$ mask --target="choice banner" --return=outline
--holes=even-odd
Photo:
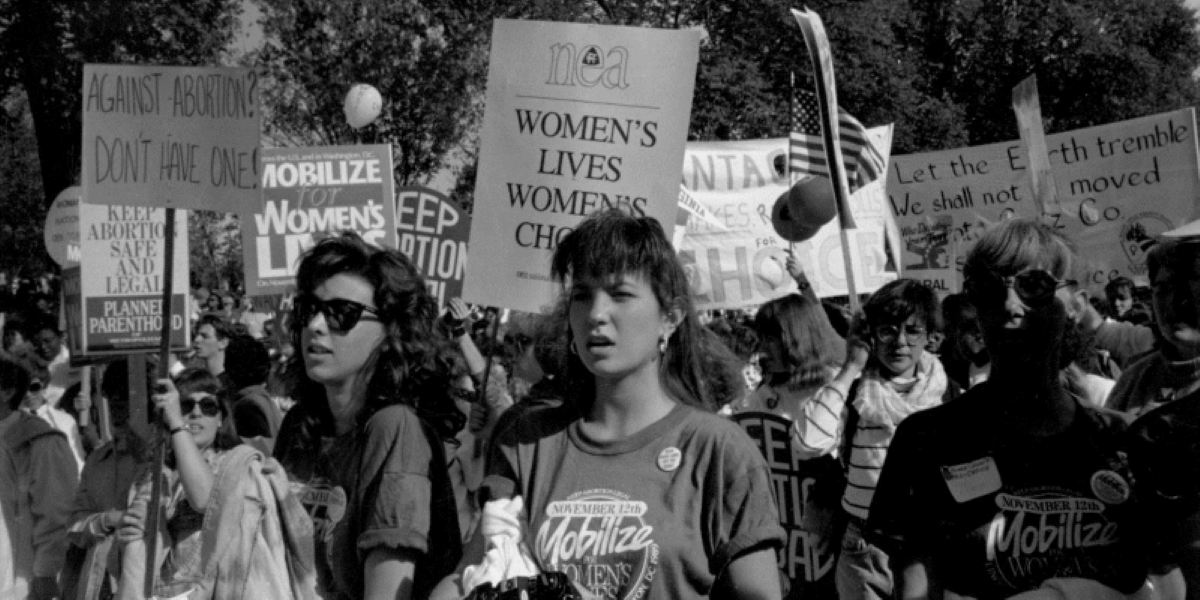
[[[370,243],[383,248],[396,248],[396,236],[391,145],[374,145],[263,149],[262,155],[262,198],[258,210],[240,214],[243,245],[246,293],[252,296],[277,295],[293,291],[300,256],[322,238],[345,231],[355,231]]]
[[[260,203],[257,172],[260,129],[260,113],[257,74],[248,68],[184,67],[84,64],[83,88],[82,185],[87,203],[214,210],[229,213],[242,212]]]
[[[776,199],[789,189],[786,168],[788,141],[785,137],[745,141],[688,143],[684,163],[683,184],[693,199],[699,202],[718,223],[691,214],[687,220],[686,231],[678,250],[692,285],[693,296],[697,309],[721,309],[754,306],[797,290],[785,267],[789,244],[775,233],[770,216]],[[898,276],[889,262],[889,230],[894,241],[899,239],[886,204],[882,183],[875,180],[850,196],[850,207],[857,226],[850,241],[857,245],[859,264],[854,268],[858,292],[868,294]],[[846,295],[847,288],[837,219],[825,224],[811,239],[791,245],[815,292],[822,297]],[[882,153],[890,147],[890,128],[880,127],[867,130]]]
[[[466,264],[471,217],[446,195],[429,188],[418,186],[400,187],[396,194],[396,224],[400,251],[409,257],[422,275],[431,294],[438,300],[439,306],[444,306],[448,299],[461,296]]]
[[[528,21],[498,20],[494,23],[471,235],[472,257],[464,285],[464,298],[470,302],[535,312],[553,301],[557,292],[549,277],[550,256],[558,241],[588,214],[613,207],[659,220],[670,236],[676,216],[679,177],[690,114],[700,36],[699,31]]]
[[[162,334],[165,239],[165,209],[136,206],[95,205],[82,202],[78,204],[80,229],[80,264],[64,271],[64,305],[73,353],[89,355],[157,351]],[[188,252],[186,211],[178,210],[176,214],[173,256],[171,315],[171,349],[182,350],[190,346],[186,306],[188,287]]]
[[[1146,282],[1145,256],[1159,234],[1190,221],[1200,204],[1200,177],[1194,109],[1190,108],[1045,136],[1062,213],[1050,219],[1053,225],[1075,241],[1086,263],[1085,284],[1096,289],[1120,275]],[[902,230],[904,274],[945,292],[958,292],[965,253],[990,223],[1013,216],[1036,217],[1039,212],[1031,191],[1029,164],[1022,143],[1015,141],[987,145],[891,157],[887,187],[891,207]]]

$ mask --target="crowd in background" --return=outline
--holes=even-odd
[[[146,569],[157,569],[160,598],[220,587],[205,570],[222,558],[209,537],[259,536],[272,555],[249,539],[235,551],[273,556],[283,578],[256,582],[329,597],[490,597],[502,584],[460,567],[489,561],[488,502],[523,497],[526,540],[538,566],[556,576],[528,584],[547,597],[572,597],[568,581],[592,594],[641,589],[650,597],[886,598],[935,590],[947,597],[1009,597],[1054,585],[1062,597],[1122,597],[1152,589],[1157,598],[1200,597],[1194,443],[1200,351],[1199,243],[1163,240],[1150,256],[1148,287],[1121,276],[1094,293],[1076,280],[1079,262],[1069,241],[1039,225],[1017,220],[986,236],[964,265],[965,289],[941,299],[916,281],[900,279],[865,297],[861,314],[816,295],[795,260],[786,265],[799,291],[754,308],[695,313],[662,232],[638,219],[607,214],[563,241],[553,265],[565,295],[552,315],[531,315],[471,306],[459,299],[437,308],[408,260],[344,235],[306,253],[294,295],[258,298],[198,287],[190,291],[191,349],[172,357],[171,378],[135,382],[126,359],[99,362],[85,383],[64,342],[55,279],[4,282],[0,360],[0,481],[6,509],[21,513],[0,532],[0,580],[17,581],[18,597],[131,598]],[[656,568],[599,583],[583,567],[621,559],[544,547],[548,530],[571,525],[565,509],[585,496],[596,502],[649,501]],[[1025,534],[1014,507],[1036,501],[1032,489],[1068,503],[1093,498],[1099,508],[1062,514],[1061,537],[1020,564]],[[777,415],[787,426],[789,460],[804,468],[813,489],[797,496],[772,487],[772,448],[751,442],[756,414]],[[154,448],[165,445],[161,565],[143,564],[152,493]],[[787,547],[791,512],[816,551],[837,556],[827,569],[798,573],[775,555]],[[255,496],[280,529],[249,534],[237,526],[240,493]],[[133,388],[144,388],[155,427],[144,437],[129,423]],[[1103,532],[1087,544],[1078,535],[1095,524]],[[689,468],[687,485],[663,475]],[[638,486],[605,497],[630,477]]]

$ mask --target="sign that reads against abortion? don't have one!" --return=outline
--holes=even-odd
[[[611,207],[656,218],[670,234],[677,210],[678,184],[688,126],[700,32],[566,23],[498,20],[494,24],[471,236],[472,256],[463,292],[468,301],[535,312],[554,300],[557,290],[549,277],[550,255],[560,239],[588,215]]]
[[[345,231],[354,231],[369,243],[384,248],[396,247],[391,145],[364,145],[265,149],[262,153],[262,200],[259,210],[240,214],[245,262],[245,278],[247,294],[256,296],[280,294],[293,290],[299,257],[321,239]]]
[[[257,166],[260,129],[258,82],[254,70],[243,68],[182,67],[85,64],[83,86],[82,185],[87,203],[198,209],[237,213],[259,203]]]

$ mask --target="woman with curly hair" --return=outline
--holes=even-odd
[[[296,406],[287,413],[275,451],[313,517],[319,591],[324,598],[419,598],[457,563],[461,550],[454,496],[446,468],[443,441],[452,438],[465,419],[450,395],[457,362],[449,341],[434,325],[438,309],[417,269],[400,252],[373,247],[351,232],[321,241],[303,256],[297,274],[297,293],[290,322],[292,342],[299,351],[289,366]]]

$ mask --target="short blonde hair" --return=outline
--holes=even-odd
[[[1076,270],[1080,267],[1075,245],[1062,234],[1046,225],[1030,219],[1019,218],[1004,221],[992,227],[981,236],[967,254],[963,269],[964,279],[968,280],[985,272],[1006,276],[1034,267],[1045,269],[1059,279],[1068,280],[1076,279]]]

